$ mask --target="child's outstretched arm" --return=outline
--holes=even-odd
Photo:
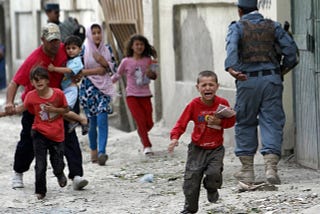
[[[48,69],[48,71],[52,72],[63,73],[61,74],[68,73],[72,73],[72,70],[70,68],[66,67],[56,67],[52,64],[49,64]]]
[[[25,109],[23,104],[19,105],[14,107],[14,114],[19,114],[23,112]],[[10,114],[6,112],[0,112],[0,117],[10,116],[14,115],[12,114]]]
[[[68,112],[69,112],[69,108],[68,106],[62,107],[55,107],[54,105],[50,103],[46,103],[43,108],[44,108],[44,110],[48,112],[52,112],[57,113],[62,115]]]
[[[173,153],[175,147],[178,146],[179,142],[178,143],[178,139],[172,139],[171,142],[168,147],[168,151],[169,153]]]

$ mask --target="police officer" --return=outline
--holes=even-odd
[[[44,8],[45,11],[48,19],[47,22],[52,22],[58,25],[60,29],[61,37],[61,41],[64,42],[68,36],[73,35],[79,36],[83,42],[85,38],[85,30],[84,26],[79,24],[77,19],[71,17],[67,17],[62,23],[60,20],[60,8],[59,4],[55,3],[47,3]]]
[[[61,23],[59,19],[60,15],[60,8],[59,4],[55,3],[47,3],[44,8],[48,19],[47,23],[48,22],[52,22],[58,25],[60,25],[60,23]]]
[[[281,156],[281,149],[283,138],[283,129],[285,122],[285,116],[282,104],[282,97],[283,87],[280,68],[288,69],[295,65],[297,61],[297,46],[293,40],[278,23],[269,19],[265,19],[258,11],[257,4],[257,0],[238,0],[238,12],[240,20],[236,22],[232,22],[229,27],[226,40],[226,46],[227,56],[225,60],[225,70],[229,72],[236,80],[236,102],[235,109],[237,113],[237,119],[235,129],[235,137],[236,143],[235,154],[240,160],[242,167],[240,171],[233,174],[237,180],[247,182],[254,182],[254,157],[258,148],[258,139],[257,128],[259,125],[262,145],[260,152],[264,156],[266,179],[268,183],[275,184],[280,184],[281,182],[277,172],[277,165]],[[277,42],[283,56],[281,67],[274,47]]]

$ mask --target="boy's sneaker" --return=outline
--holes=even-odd
[[[23,180],[23,173],[20,173],[14,172],[14,175],[12,181],[12,188],[14,189],[18,188],[22,188],[24,187]]]
[[[101,152],[98,156],[98,164],[102,166],[102,165],[106,165],[105,164],[108,159],[108,155],[107,154],[103,154]]]
[[[209,202],[213,203],[217,202],[218,198],[219,200],[219,195],[218,190],[214,190],[216,191],[207,191],[207,198]]]
[[[41,200],[45,198],[45,194],[43,194],[37,193],[36,196],[38,200]]]
[[[80,176],[75,176],[73,179],[73,189],[76,190],[80,190],[88,184],[88,181]]]
[[[143,153],[146,155],[150,155],[154,154],[151,148],[152,147],[145,147]]]
[[[65,187],[67,184],[67,179],[64,173],[60,176],[58,178],[57,176],[58,183],[60,187]]]

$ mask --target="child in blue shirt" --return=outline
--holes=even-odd
[[[48,70],[52,72],[56,72],[65,74],[61,83],[61,87],[65,95],[70,109],[73,109],[75,105],[78,98],[78,87],[76,83],[72,81],[72,77],[77,74],[83,69],[83,65],[82,60],[80,54],[82,50],[81,45],[82,47],[82,40],[77,36],[72,35],[67,37],[65,41],[65,46],[66,52],[68,56],[68,59],[66,67],[56,67],[51,64],[48,66]],[[88,123],[87,118],[81,116],[72,111],[70,111],[64,115],[64,119],[70,121],[68,133],[72,132],[80,124],[82,128],[82,134],[84,135],[88,133]]]

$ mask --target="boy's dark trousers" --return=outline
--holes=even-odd
[[[58,179],[62,176],[65,165],[63,160],[64,154],[64,142],[55,142],[48,139],[37,131],[32,130],[32,134],[34,153],[36,162],[35,167],[35,194],[46,194],[47,190],[46,185],[46,180],[47,158],[47,154],[49,150],[49,158],[53,169],[53,173]]]
[[[198,146],[191,142],[188,146],[188,151],[187,160],[184,178],[183,190],[185,197],[185,201],[184,210],[194,213],[198,212],[198,205],[201,183],[203,176],[205,175],[203,182],[204,187],[208,192],[212,192],[217,190],[221,188],[222,182],[223,160],[225,152],[224,146],[221,146],[215,149],[210,150],[204,149]]]
[[[21,119],[22,129],[20,135],[20,139],[17,144],[15,153],[14,158],[14,163],[13,168],[15,172],[22,173],[28,171],[33,160],[34,156],[32,140],[30,135],[32,126],[34,119],[34,115],[33,115],[27,111],[24,111]],[[79,143],[77,136],[75,131],[68,133],[67,122],[65,122],[65,146],[64,150],[68,165],[69,173],[68,178],[72,179],[76,176],[83,176],[82,157],[81,149]]]

